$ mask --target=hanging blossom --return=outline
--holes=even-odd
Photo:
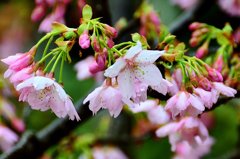
[[[134,97],[136,96],[135,87],[135,79],[137,79],[143,83],[157,87],[161,88],[162,77],[161,73],[157,67],[153,64],[164,52],[165,51],[158,51],[142,50],[142,45],[140,41],[138,41],[136,46],[133,47],[128,50],[125,56],[120,57],[116,62],[105,71],[104,75],[108,77],[114,77],[118,76],[117,80],[119,85],[119,89],[123,95],[124,97],[129,98]]]
[[[22,69],[26,68],[31,65],[34,61],[34,57],[36,53],[37,49],[38,48],[34,47],[28,52],[23,54],[24,53],[17,53],[16,55],[10,56],[6,58],[1,60],[3,62],[8,65],[9,65],[9,66],[8,70],[4,73],[4,78],[5,78],[9,77],[13,75],[17,72],[22,70]]]
[[[50,109],[60,118],[61,118],[65,117],[68,113],[70,119],[73,120],[76,118],[79,122],[80,118],[77,113],[72,102],[61,86],[53,80],[53,79],[41,76],[35,76],[24,81],[18,85],[16,89],[21,93],[19,99],[19,101],[28,102],[32,109],[35,109],[43,111]]]
[[[202,113],[205,109],[204,105],[203,105],[202,101],[197,98],[190,93],[189,93],[186,91],[181,91],[179,92],[168,100],[166,105],[164,108],[164,110],[166,110],[170,109],[172,113],[172,117],[174,118],[179,114],[183,117],[188,113],[192,116],[196,116]]]
[[[160,101],[156,100],[149,99],[144,102],[141,102],[138,106],[137,103],[135,107],[131,107],[130,110],[134,113],[145,112],[147,113],[147,117],[149,121],[153,124],[161,125],[167,123],[170,119],[170,114],[169,116],[168,112],[164,111],[163,107],[160,104],[159,106],[159,102]]]
[[[10,150],[14,144],[18,141],[19,137],[11,130],[5,126],[1,124],[0,125],[0,148],[3,149],[1,150],[5,152]]]
[[[168,135],[169,135],[169,141],[171,145],[171,149],[172,151],[176,151],[176,146],[178,143],[183,141],[186,140],[191,146],[196,147],[198,144],[196,137],[199,136],[201,140],[201,141],[205,141],[208,137],[209,136],[208,131],[204,124],[196,117],[192,117],[190,116],[180,120],[179,122],[172,122],[158,129],[156,132],[157,137],[164,137]]]
[[[89,101],[90,101],[89,108],[93,113],[94,114],[95,114],[101,109],[99,108],[108,109],[110,114],[110,115],[115,117],[116,118],[120,113],[123,108],[123,105],[128,104],[126,105],[132,106],[134,106],[133,105],[129,99],[123,97],[123,96],[119,89],[117,84],[116,83],[114,80],[112,85],[111,79],[106,79],[110,81],[104,81],[104,82],[101,86],[97,88],[91,93],[87,96],[83,102],[84,104]]]
[[[205,141],[202,141],[200,137],[198,136],[195,138],[198,145],[195,147],[190,146],[188,142],[187,141],[183,141],[177,144],[176,147],[176,155],[172,158],[175,159],[198,159],[209,153],[211,150],[212,145],[216,142],[215,141],[212,137],[208,137]]]
[[[93,63],[95,60],[94,56],[88,56],[86,59],[82,60],[75,64],[74,68],[77,72],[77,79],[79,80],[83,80],[89,78],[94,78],[96,82],[102,82],[104,80],[103,71],[98,72],[94,74],[92,74],[89,70],[89,65]]]

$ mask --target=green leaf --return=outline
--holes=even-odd
[[[87,5],[85,5],[82,12],[83,17],[84,21],[90,20],[92,17],[92,10],[91,6]]]
[[[217,41],[219,45],[229,44],[227,43],[229,43],[228,39],[224,36],[220,34],[217,36]]]
[[[78,34],[79,36],[83,33],[86,28],[87,30],[87,25],[88,24],[84,23],[80,25],[78,29]]]

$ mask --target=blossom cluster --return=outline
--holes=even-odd
[[[172,151],[176,152],[176,158],[190,156],[197,159],[207,153],[214,142],[211,138],[206,127],[199,117],[207,109],[211,109],[217,102],[220,96],[234,97],[237,91],[223,83],[227,76],[223,70],[223,61],[227,61],[230,56],[235,46],[231,32],[231,28],[228,24],[221,30],[206,24],[195,22],[188,27],[194,31],[190,40],[190,46],[196,46],[203,42],[202,46],[197,51],[196,57],[192,57],[185,55],[186,51],[186,47],[184,43],[177,43],[173,34],[166,35],[160,34],[160,21],[158,16],[153,10],[153,6],[149,6],[143,11],[144,3],[135,14],[141,21],[140,34],[136,33],[132,35],[132,41],[115,44],[113,39],[117,37],[117,31],[112,27],[107,24],[101,23],[98,18],[92,20],[92,8],[88,5],[83,7],[82,17],[80,20],[80,25],[77,29],[69,28],[61,23],[53,22],[51,28],[53,29],[47,34],[27,53],[19,53],[1,60],[9,66],[4,75],[5,78],[10,78],[10,81],[19,94],[19,101],[28,102],[31,108],[43,111],[51,109],[59,118],[64,118],[67,114],[70,119],[79,121],[80,118],[70,98],[63,89],[63,65],[65,61],[71,62],[71,58],[70,51],[75,44],[78,44],[82,50],[92,48],[95,56],[90,56],[85,60],[75,65],[75,69],[78,70],[78,78],[82,79],[90,77],[94,77],[99,83],[104,82],[92,92],[84,99],[83,104],[89,103],[89,109],[95,114],[101,109],[107,109],[110,115],[116,119],[123,110],[130,110],[134,113],[144,112],[146,116],[155,132],[156,136],[160,138],[168,136]],[[41,0],[43,1],[36,1],[37,6],[32,15],[32,19],[37,20],[41,19],[45,12],[47,6],[55,7],[54,12],[50,15],[60,22],[64,15],[65,8],[69,1],[60,1],[55,5],[56,1]],[[212,67],[199,58],[207,56],[210,39],[219,38],[218,42],[220,46],[215,63],[219,67]],[[156,33],[161,35],[159,43],[153,50],[149,45],[144,35],[153,27]],[[116,148],[110,150],[107,148],[108,154],[97,147],[93,148],[93,155],[109,157],[110,153],[113,157],[115,153],[123,158],[127,158],[121,151]],[[49,40],[39,61],[34,61],[39,45],[48,38]],[[165,103],[162,99],[149,99],[148,92],[149,90],[166,95],[168,95]],[[50,44],[56,35],[61,35],[55,42],[58,47],[48,52]],[[54,74],[59,61],[61,61],[59,79],[57,83]],[[240,58],[236,55],[233,63],[236,70],[240,67],[236,61]],[[163,67],[165,74],[162,74],[158,66]],[[17,137],[12,134],[12,141],[16,141]],[[46,58],[53,57],[47,64]],[[152,26],[148,26],[147,21],[151,22]],[[48,70],[52,63],[51,71]],[[182,149],[187,149],[183,153]],[[190,153],[195,151],[195,155]],[[226,51],[229,55],[225,55]]]

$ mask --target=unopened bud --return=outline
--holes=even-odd
[[[204,26],[204,24],[202,24],[204,23],[194,22],[189,25],[189,29],[193,31],[200,28]]]
[[[208,79],[204,77],[202,77],[199,82],[199,87],[207,91],[211,91],[212,88],[210,83]]]
[[[222,77],[221,73],[207,65],[206,63],[205,65],[206,70],[207,68],[208,74],[208,78],[213,81],[216,82],[222,82],[223,81],[223,77]]]
[[[103,71],[103,69],[99,67],[99,66],[96,61],[92,63],[88,66],[89,68],[89,72],[93,74],[97,73],[98,72]]]
[[[116,22],[114,27],[115,27],[117,31],[118,29],[118,31],[123,29],[123,28],[127,26],[127,19],[123,17],[122,17]]]
[[[110,37],[115,38],[117,37],[117,30],[114,30],[116,29],[106,24],[104,25],[105,29],[105,34]]]
[[[106,37],[107,41],[107,46],[110,48],[112,48],[114,45],[113,39],[110,37]]]
[[[195,47],[199,44],[201,39],[194,37],[192,37],[189,42],[189,43],[191,47]]]
[[[94,34],[92,37],[92,46],[96,52],[102,52],[102,49],[100,44],[97,40],[96,36]]]
[[[36,22],[42,19],[45,14],[46,10],[46,7],[43,5],[37,5],[34,9],[31,15],[31,20],[35,22]]]
[[[202,33],[200,30],[196,30],[192,33],[192,37],[197,37],[203,34]]]
[[[208,46],[209,42],[207,41],[205,41],[203,45],[199,48],[198,49],[196,55],[196,57],[200,59],[204,57],[208,52]]]
[[[80,35],[79,40],[79,45],[84,49],[85,49],[89,48],[90,44],[90,38],[87,32],[87,30],[86,30]]]
[[[57,3],[56,7],[54,11],[54,14],[56,19],[60,19],[63,18],[63,17],[65,13],[65,5],[62,3]]]

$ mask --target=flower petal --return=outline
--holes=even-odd
[[[137,79],[144,83],[148,84],[149,85],[157,85],[162,81],[162,77],[161,73],[157,67],[153,64],[149,64],[151,65],[140,65],[136,66],[138,67],[135,71],[134,73]]]
[[[164,52],[165,51],[150,50],[142,50],[135,59],[135,62],[142,64],[147,65],[154,63]]]
[[[129,59],[129,60],[133,58],[135,56],[141,51],[142,51],[142,45],[140,41],[137,41],[137,45],[133,47],[132,47],[129,49],[124,57],[124,59]]]
[[[112,77],[110,78],[117,76],[121,70],[125,67],[127,63],[125,59],[123,58],[119,58],[114,64],[107,69],[105,71],[104,76],[108,77]]]
[[[119,85],[119,89],[123,96],[124,97],[129,98],[134,95],[135,95],[135,84],[134,86],[135,81],[135,77],[131,70],[127,69],[124,69],[124,71],[120,72],[118,76],[118,79],[117,80]]]

